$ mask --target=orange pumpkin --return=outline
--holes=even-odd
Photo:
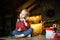
[[[38,23],[40,23],[38,22],[42,20],[42,16],[40,14],[39,16],[35,16],[27,17],[27,21],[28,20],[31,22]]]
[[[32,27],[34,31],[32,32],[36,35],[37,35],[41,34],[44,26],[43,23],[39,23],[37,24],[31,24],[31,29]]]

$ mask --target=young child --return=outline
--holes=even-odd
[[[14,38],[25,37],[31,37],[31,35],[33,31],[33,30],[34,29],[30,28],[30,24],[28,20],[26,20],[26,16],[27,17],[29,12],[25,9],[23,10],[22,11],[19,16],[19,20],[18,18],[16,24],[16,29],[14,30],[12,34],[16,37]]]
[[[58,36],[55,29],[56,28],[56,24],[52,24],[54,25],[51,27],[46,27],[45,31],[46,29],[46,38],[49,39],[53,39],[58,38]]]

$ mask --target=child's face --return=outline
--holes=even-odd
[[[22,10],[22,11],[19,16],[21,17],[19,18],[26,18],[28,14],[28,11],[26,9]]]
[[[26,18],[27,16],[27,14],[23,13],[21,15],[20,13],[20,18]]]

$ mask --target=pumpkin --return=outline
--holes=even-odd
[[[44,26],[43,23],[39,23],[37,24],[31,24],[31,28],[33,28],[33,34],[37,35],[41,34]]]
[[[27,20],[31,21],[29,22],[39,23],[40,20],[41,22],[42,18],[40,14],[39,16],[35,16],[27,17]]]

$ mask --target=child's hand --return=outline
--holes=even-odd
[[[25,26],[27,26],[27,23],[25,21]]]
[[[18,31],[22,31],[21,27],[20,29],[19,27]]]
[[[25,19],[24,20],[25,26],[27,26],[27,23]]]

